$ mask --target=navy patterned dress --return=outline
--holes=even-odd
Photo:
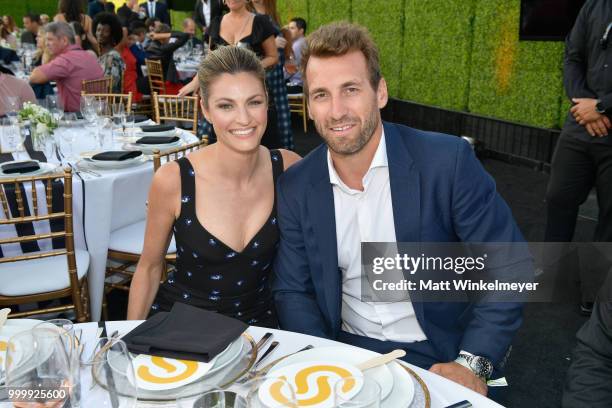
[[[275,203],[267,220],[247,245],[242,252],[236,252],[206,230],[199,222],[196,216],[195,189],[195,172],[189,160],[184,157],[176,161],[180,166],[181,182],[181,212],[174,224],[174,232],[177,249],[177,258],[176,271],[169,275],[167,281],[160,285],[156,298],[151,308],[151,314],[160,311],[169,311],[174,303],[178,301],[240,319],[248,324],[269,327],[278,327],[269,286],[269,278],[272,273],[272,262],[277,250],[279,238]],[[272,162],[274,184],[283,171],[283,160],[279,151],[273,149],[270,153]]]

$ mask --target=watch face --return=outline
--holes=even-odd
[[[491,374],[493,369],[492,364],[485,358],[481,357],[477,357],[472,359],[470,365],[477,374],[484,377],[488,378]]]

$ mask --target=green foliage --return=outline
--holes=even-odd
[[[307,30],[310,31],[310,21],[308,11],[308,1],[304,0],[279,0],[277,3],[277,10],[279,14],[282,24],[287,24],[292,18],[296,17],[300,17],[306,20],[308,26]]]
[[[474,0],[406,0],[404,11],[405,15],[403,49],[401,56],[402,69],[401,76],[400,98],[456,110],[463,110],[467,108],[471,45],[472,41],[471,20],[473,13]]]
[[[402,49],[402,45],[403,13],[402,12],[404,0],[386,0],[384,7],[374,12],[371,0],[352,0],[352,21],[367,27],[379,49],[380,55],[380,62],[384,76],[387,82],[389,95],[398,95],[400,82],[400,78],[402,67],[402,60],[400,57]]]
[[[519,8],[520,4],[519,0],[478,0],[475,15],[469,101],[469,108],[471,112],[544,127],[554,127],[558,126],[562,91],[562,64],[563,42],[538,42],[518,41]]]
[[[172,29],[178,31],[182,31],[182,23],[185,18],[193,16],[193,11],[186,11],[170,10],[169,12],[171,21]],[[201,34],[195,33],[200,38],[201,38]]]
[[[333,1],[327,0],[308,0],[309,18],[307,22],[311,28],[308,29],[309,32],[313,32],[317,28],[322,25],[335,21],[345,20],[350,21],[351,0],[337,0]],[[379,24],[383,24],[385,22],[379,20]]]

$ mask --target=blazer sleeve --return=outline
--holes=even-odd
[[[572,29],[565,42],[564,65],[563,82],[568,98],[597,98],[596,93],[588,87],[586,80],[587,62],[587,57],[588,47],[593,47],[595,44],[587,44],[588,40],[588,19],[594,2],[589,2],[582,7]]]
[[[287,197],[287,190],[283,183],[286,179],[284,174],[279,181],[277,189],[277,213],[280,232],[280,245],[275,259],[274,268],[275,276],[272,282],[272,290],[281,329],[327,338],[331,337],[331,328],[326,324],[316,300],[305,245],[303,232],[300,218],[296,214],[297,204],[294,196],[292,203]]]
[[[489,257],[487,264],[487,278],[505,282],[533,280],[533,267],[532,258],[509,208],[497,192],[494,181],[485,171],[473,152],[469,144],[462,140],[458,144],[452,195],[452,207],[454,229],[462,242],[475,243],[491,243],[490,248],[500,253]],[[473,300],[470,317],[467,321],[459,349],[491,359],[495,367],[502,368],[508,351],[514,336],[522,323],[522,303],[514,301],[503,301],[496,298],[491,299],[486,297]],[[499,243],[512,243],[512,245],[499,245]],[[502,247],[504,252],[499,252]]]

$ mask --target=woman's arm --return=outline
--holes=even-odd
[[[265,70],[266,69],[273,66],[278,63],[278,51],[276,47],[275,40],[275,36],[270,36],[262,43],[262,47],[264,52],[264,56],[261,61],[262,64]]]
[[[96,38],[92,31],[92,18],[87,15],[83,15],[83,28],[86,34],[86,36],[88,40],[92,46],[95,52],[99,55],[100,53],[99,46]]]
[[[180,177],[179,168],[176,163],[170,163],[163,166],[155,173],[149,194],[148,210],[144,246],[130,287],[127,320],[140,320],[146,318],[157,292],[165,263],[164,259],[172,236],[172,226],[178,214],[178,207],[180,191]]]
[[[192,94],[196,95],[197,94],[199,89],[199,85],[198,74],[196,74],[190,82],[179,90],[178,95],[179,96],[184,96]]]

